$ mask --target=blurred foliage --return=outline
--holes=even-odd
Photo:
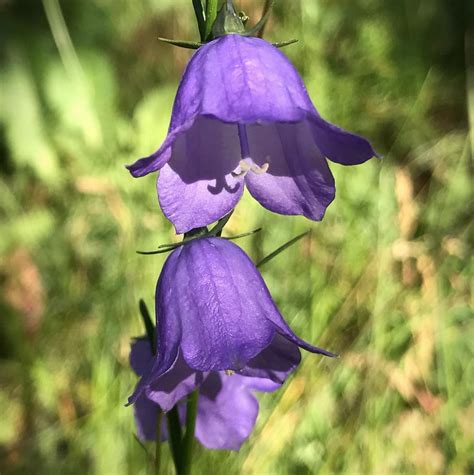
[[[472,152],[467,102],[474,114],[473,39],[467,32],[471,3],[466,0],[340,0],[278,2],[265,35],[271,40],[299,38],[300,42],[284,50],[300,70],[317,107],[325,118],[370,137],[384,158],[351,169],[333,165],[339,195],[322,223],[272,215],[247,198],[240,204],[226,231],[235,234],[263,225],[265,231],[239,242],[256,261],[309,226],[314,232],[266,266],[262,272],[285,316],[299,335],[343,355],[337,361],[306,355],[298,372],[277,395],[263,395],[257,429],[239,453],[197,451],[195,472],[260,474],[363,473],[473,473],[474,361],[472,309],[472,263],[470,243]],[[136,382],[127,362],[130,337],[143,333],[136,304],[141,296],[150,303],[164,256],[140,257],[134,252],[176,239],[158,207],[153,176],[134,181],[122,166],[156,149],[165,135],[177,82],[191,53],[158,43],[157,36],[197,40],[191,1],[153,0],[0,0],[0,312],[0,473],[5,474],[146,473],[146,455],[134,439],[132,409],[122,407]],[[255,23],[264,1],[236,1]]]

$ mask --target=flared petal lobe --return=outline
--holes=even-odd
[[[137,399],[134,405],[134,414],[137,431],[137,435],[140,440],[147,441],[152,441],[157,439],[157,422],[160,409],[158,405],[143,395]],[[167,438],[166,432],[162,437]]]
[[[247,376],[251,376],[253,380],[260,381],[271,381],[278,384],[282,384],[288,376],[298,365],[301,359],[301,355],[298,346],[276,332],[270,345],[266,348],[254,358],[248,362],[246,366],[239,372],[240,375]],[[254,388],[263,391],[265,389],[258,388]]]
[[[246,175],[245,180],[249,190],[253,197],[269,210],[283,215],[302,215],[313,220],[321,220],[327,208],[334,198],[335,194],[334,179],[324,156],[313,141],[310,125],[309,121],[303,121],[296,124],[284,124],[278,123],[267,125],[255,125],[247,126],[250,154],[254,162],[261,167],[267,167],[267,172],[258,174],[250,172]]]
[[[168,312],[160,316],[160,324],[157,331],[157,353],[152,364],[147,367],[142,376],[134,392],[129,398],[129,404],[135,403],[138,398],[150,385],[150,381],[160,376],[169,371],[178,358],[179,347],[181,340],[181,323],[180,319],[167,319],[168,315],[176,313],[176,306],[179,304],[167,290],[174,287],[174,270],[177,264],[182,248],[178,248],[168,257],[163,268],[157,283],[155,298],[155,312],[160,308],[168,308]],[[131,361],[136,361],[142,354],[142,346],[138,345],[135,353],[131,357]]]
[[[258,401],[245,383],[245,379],[250,379],[235,374],[230,376],[222,372],[212,372],[202,385],[198,405],[198,416],[196,422],[196,437],[206,447],[212,449],[219,449],[238,450],[242,444],[249,436],[254,426],[258,413]]]
[[[178,356],[172,366],[163,374],[156,376],[159,372],[146,371],[148,368],[152,368],[154,360],[148,338],[136,339],[132,345],[130,356],[130,362],[133,369],[137,375],[144,376],[147,381],[145,392],[146,398],[153,401],[161,407],[163,411],[168,411],[181,399],[196,389],[203,380],[205,375],[199,372],[192,370],[185,362],[181,355]]]

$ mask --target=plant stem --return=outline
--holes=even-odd
[[[193,446],[195,431],[197,411],[198,401],[198,390],[196,390],[188,396],[186,416],[186,431],[182,443],[182,449],[183,457],[180,475],[190,475],[191,471]]]
[[[177,473],[180,473],[180,469],[182,460],[182,453],[181,446],[182,436],[181,425],[178,411],[176,406],[167,413],[167,423],[169,438],[170,447],[175,467]]]
[[[217,16],[218,0],[206,0],[206,7],[205,30],[205,40],[210,39],[211,31],[212,31],[212,27]]]
[[[270,9],[272,5],[272,0],[266,0],[263,8],[261,17],[264,18],[267,14]],[[263,38],[264,31],[266,24],[267,23],[265,23],[257,34],[257,35],[259,38]]]
[[[201,42],[205,41],[205,32],[206,24],[204,16],[203,8],[201,0],[192,0],[195,13],[198,26],[200,35]]]
[[[154,471],[155,475],[160,475],[161,457],[161,449],[162,429],[162,425],[163,413],[160,409],[157,414],[156,425],[156,437],[155,450],[154,467]]]

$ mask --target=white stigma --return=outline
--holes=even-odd
[[[269,167],[269,163],[265,162],[262,166],[255,164],[251,158],[241,159],[239,163],[239,167],[236,170],[232,172],[232,176],[237,177],[244,176],[250,171],[258,175],[264,174],[268,171]]]

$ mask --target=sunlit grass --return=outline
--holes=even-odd
[[[295,375],[277,393],[263,395],[256,431],[238,454],[197,450],[195,473],[273,473],[466,473],[473,468],[473,393],[472,260],[469,247],[472,152],[472,133],[465,116],[464,66],[436,63],[438,55],[421,54],[430,44],[429,25],[457,18],[440,0],[429,10],[376,2],[280,2],[267,33],[273,39],[300,38],[301,42],[285,50],[303,72],[311,95],[325,117],[372,138],[384,158],[351,169],[331,164],[337,182],[337,197],[322,223],[272,215],[246,195],[225,230],[230,235],[262,227],[262,232],[237,241],[256,261],[301,232],[311,229],[312,233],[262,268],[262,272],[283,314],[299,336],[342,355],[332,360],[307,354]],[[46,0],[22,8],[6,7],[10,36],[0,67],[0,137],[2,161],[0,168],[0,311],[0,473],[50,473],[146,474],[146,454],[134,439],[133,409],[123,407],[137,380],[128,366],[129,338],[143,333],[138,312],[139,297],[152,306],[155,283],[166,256],[141,256],[134,253],[177,239],[157,204],[154,176],[133,180],[122,166],[155,149],[165,136],[177,81],[189,54],[152,43],[158,35],[194,39],[190,2],[61,2]],[[240,6],[255,16],[257,2],[241,1]],[[172,473],[168,457],[162,473]],[[468,93],[472,110],[472,77]]]

